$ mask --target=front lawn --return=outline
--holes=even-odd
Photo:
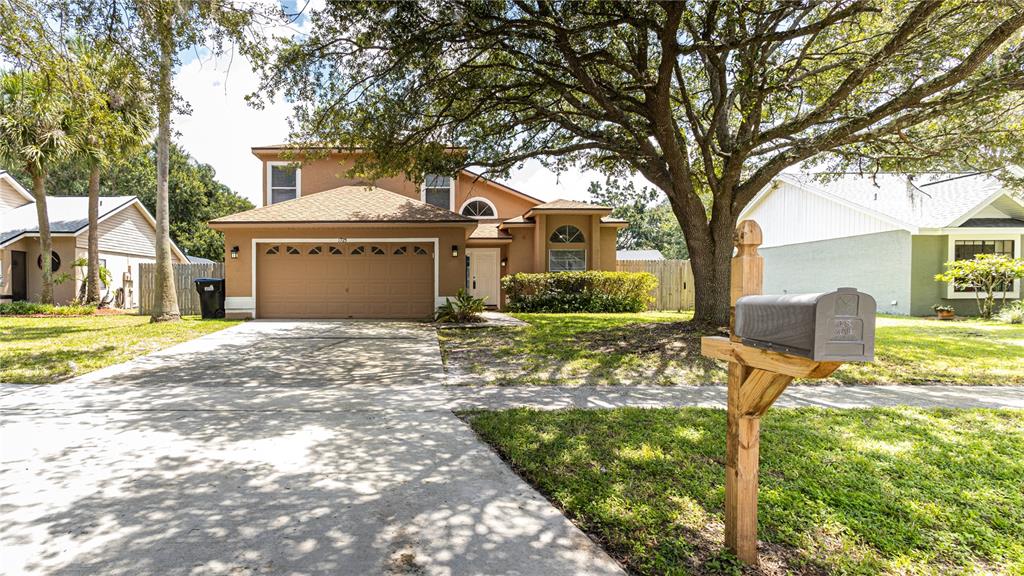
[[[1024,411],[888,409],[844,410],[775,408],[762,421],[759,513],[762,573],[839,574],[1024,574]],[[494,446],[514,468],[633,571],[644,575],[738,573],[734,558],[723,552],[725,417],[723,410],[701,409],[627,409],[549,412],[520,409],[501,412],[474,412],[463,415],[483,439]]]
[[[447,369],[467,383],[492,383],[501,385],[602,384],[651,384],[655,385],[723,383],[725,379],[724,364],[700,357],[699,342],[702,335],[688,324],[690,313],[659,312],[636,314],[515,314],[530,325],[525,328],[444,329],[440,335]],[[1024,326],[976,320],[944,322],[931,319],[880,316],[877,321],[875,363],[846,365],[824,382],[850,384],[921,384],[934,383],[1006,385],[1024,385]]]
[[[148,316],[120,315],[99,315],[80,317],[0,317],[0,382],[19,383],[51,383],[117,363],[235,325],[239,321],[223,320],[202,320],[197,317],[186,317],[179,322],[151,324]]]

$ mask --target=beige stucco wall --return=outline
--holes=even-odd
[[[404,175],[375,179],[352,177],[347,174],[355,166],[355,156],[348,154],[334,154],[325,158],[301,161],[300,184],[300,194],[304,196],[347,185],[370,184],[418,200],[420,199],[420,185]],[[498,219],[506,219],[522,215],[537,203],[507,190],[487,180],[477,178],[470,174],[463,172],[456,178],[453,211],[457,212],[469,198],[484,197],[495,205]],[[258,156],[262,161],[263,203],[268,204],[267,178],[269,161],[284,161],[279,152],[258,152]]]
[[[267,227],[225,228],[225,264],[226,294],[227,298],[253,297],[252,288],[252,239],[272,238],[281,239],[336,240],[340,238],[438,238],[438,285],[439,297],[452,296],[465,285],[465,244],[468,231],[467,227],[338,227]],[[238,259],[231,259],[230,251],[233,246],[239,246]],[[452,257],[450,248],[454,245],[458,247],[459,257]]]
[[[37,263],[40,254],[38,238],[27,238],[18,241],[6,247],[0,254],[3,268],[4,286],[0,293],[9,295],[11,288],[11,251],[26,251],[27,279],[27,296],[30,301],[38,301],[41,292],[42,282],[41,270]],[[73,263],[77,256],[74,237],[53,237],[52,242],[52,248],[59,256],[61,260],[61,267],[53,273],[55,277],[62,273],[75,274]],[[76,283],[73,279],[53,287],[54,303],[65,304],[71,301],[76,295]]]

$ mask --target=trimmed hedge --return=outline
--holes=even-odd
[[[15,301],[10,303],[4,303],[0,304],[0,316],[11,315],[50,315],[57,316],[90,315],[96,311],[96,306],[80,305],[75,305],[57,306],[49,304],[43,304],[24,301]]]
[[[501,281],[506,294],[508,311],[517,312],[542,312],[555,313],[578,312],[645,312],[652,299],[650,293],[658,284],[657,278],[648,273],[591,271],[579,272],[519,273],[507,276]]]

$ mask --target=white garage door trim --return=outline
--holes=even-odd
[[[397,243],[406,242],[429,242],[433,244],[433,262],[434,266],[433,283],[433,292],[435,307],[444,304],[444,299],[439,297],[439,238],[404,237],[400,238],[379,237],[359,238],[310,238],[254,238],[251,242],[251,256],[252,260],[251,279],[251,297],[229,297],[225,299],[225,307],[227,312],[236,313],[245,313],[255,318],[257,313],[256,308],[256,298],[257,244],[264,243],[297,243],[308,244],[330,242],[346,243],[361,242]]]

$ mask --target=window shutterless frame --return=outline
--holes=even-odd
[[[266,164],[266,182],[264,194],[264,207],[273,204],[273,177],[274,167],[293,167],[295,172],[295,184],[294,189],[295,193],[293,198],[297,198],[301,197],[301,166],[295,162],[289,161],[268,161]],[[291,187],[278,187],[279,190],[291,189]]]
[[[455,191],[455,187],[456,177],[452,176],[438,175],[426,175],[420,189],[420,200],[425,203],[427,203],[427,190],[437,190],[441,188],[437,186],[427,186],[428,181],[433,178],[444,177],[448,177],[448,183],[449,197],[447,210],[454,211]]]
[[[953,234],[948,235],[947,261],[955,260],[957,252],[957,242],[973,242],[1012,241],[1013,249],[1012,258],[1021,258],[1021,243],[1019,235],[1001,233],[1001,234],[975,233]],[[947,287],[946,299],[974,299],[977,294],[972,291],[957,291],[954,282],[948,282]],[[1014,280],[1012,290],[1005,293],[1006,298],[1020,298],[1021,292],[1021,280]],[[999,299],[1004,296],[1004,292],[997,292],[993,295]],[[986,296],[983,292],[980,296]]]
[[[587,271],[587,250],[584,248],[565,248],[561,249],[548,249],[548,272],[569,271]],[[575,259],[576,262],[582,263],[582,267],[565,268],[561,267],[557,268],[553,265],[555,257],[561,253],[579,253],[580,257]],[[568,259],[561,262],[570,262]]]

